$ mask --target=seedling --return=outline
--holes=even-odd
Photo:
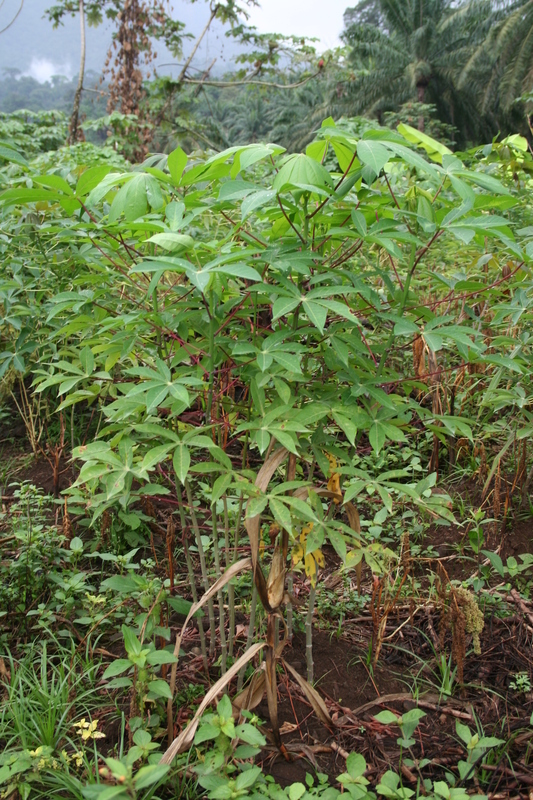
[[[401,735],[397,740],[397,744],[403,748],[409,748],[415,744],[415,740],[411,738],[420,721],[426,714],[418,708],[414,708],[404,714],[399,716],[390,711],[384,710],[374,717],[379,722],[386,725],[395,724],[399,726]]]

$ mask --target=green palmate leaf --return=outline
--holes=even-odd
[[[15,150],[10,147],[6,146],[2,143],[0,143],[0,158],[20,165],[25,167],[29,167],[28,161],[20,154]]]
[[[149,450],[144,457],[140,467],[141,470],[151,470],[156,465],[166,460],[170,450],[170,445],[166,444],[163,444]]]
[[[184,170],[187,164],[188,158],[185,152],[179,147],[178,147],[169,154],[167,158],[167,165],[172,179],[177,186],[180,183]]]
[[[460,170],[455,173],[455,174],[487,190],[496,194],[509,194],[509,190],[498,180],[492,176],[480,171]]]
[[[351,213],[351,216],[354,226],[361,237],[365,237],[367,233],[367,223],[364,214],[360,211],[353,209]]]
[[[34,183],[52,188],[68,195],[72,195],[74,194],[73,190],[67,181],[59,175],[55,175],[46,175],[34,177]]]
[[[312,323],[321,333],[324,331],[327,315],[327,308],[312,301],[304,301],[304,309],[309,319]]]
[[[261,514],[266,507],[268,503],[268,497],[264,496],[260,496],[251,498],[248,504],[247,508],[247,512],[246,517],[251,518]]]
[[[60,201],[61,196],[57,193],[53,192],[47,189],[40,189],[19,188],[15,189],[8,189],[0,194],[0,205],[12,205],[24,204],[43,201],[52,203]]]
[[[222,184],[219,193],[219,200],[234,200],[244,198],[250,194],[258,191],[260,187],[250,181],[238,180],[229,180]]]
[[[174,452],[173,460],[173,464],[176,475],[182,484],[184,484],[186,478],[189,470],[191,458],[190,455],[190,451],[188,447],[180,443]]]
[[[386,431],[383,423],[375,419],[371,426],[368,434],[370,443],[377,456],[382,449],[387,437]]]
[[[283,502],[275,498],[271,498],[269,501],[269,507],[275,519],[283,528],[289,532],[291,532],[292,528],[291,515],[289,510]]]
[[[343,430],[349,440],[350,444],[354,445],[357,434],[357,427],[353,421],[343,414],[333,411],[333,417],[338,426]]]
[[[297,455],[298,451],[296,443],[296,439],[294,435],[278,427],[274,427],[270,430],[272,434],[277,441],[290,452]]]
[[[399,123],[397,130],[408,141],[419,145],[425,149],[432,159],[441,163],[444,155],[451,155],[451,151],[443,144],[432,138],[423,132],[403,123]]]
[[[168,232],[170,233],[160,233],[152,236],[147,240],[157,245],[168,251],[174,251],[193,248],[194,241],[190,235]]]
[[[76,195],[80,197],[86,197],[112,170],[111,166],[106,165],[104,166],[96,166],[83,171],[78,180],[76,187]]]
[[[415,335],[420,333],[420,329],[415,323],[410,321],[406,319],[399,319],[395,324],[394,330],[394,334],[398,336],[408,336]]]
[[[289,386],[282,380],[280,378],[274,377],[273,380],[274,385],[279,396],[283,403],[289,404],[291,396],[291,390]],[[295,369],[291,371],[296,371]]]
[[[428,331],[423,334],[424,339],[430,350],[436,352],[442,349],[443,345],[443,340],[442,336],[436,333]]]
[[[370,167],[376,177],[378,176],[383,168],[390,158],[390,153],[388,149],[378,142],[360,140],[357,146],[357,153],[358,157],[362,163]]]
[[[325,535],[325,530],[322,525],[315,525],[308,534],[306,538],[306,554],[311,553],[316,550],[322,547],[324,541]]]
[[[241,208],[241,213],[243,220],[254,211],[270,203],[275,199],[277,192],[273,189],[266,190],[262,190],[248,195],[243,202]]]
[[[300,357],[299,356],[279,351],[274,351],[272,354],[274,360],[288,371],[296,373],[301,373]],[[289,393],[290,398],[290,391],[289,387],[286,387]]]
[[[273,356],[269,353],[262,352],[257,354],[256,361],[259,369],[263,372],[269,369],[273,362]]]
[[[211,504],[215,503],[218,499],[224,495],[229,487],[233,481],[233,476],[230,472],[219,476],[214,482],[211,497]]]
[[[310,192],[315,188],[322,188],[332,185],[332,180],[328,170],[312,158],[306,155],[296,154],[288,157],[284,164],[278,172],[273,183],[273,188],[277,191],[281,191],[287,187],[302,186],[309,187]]]
[[[83,369],[86,375],[91,375],[94,370],[94,357],[92,352],[89,347],[85,347],[80,354],[80,361]]]
[[[312,142],[307,146],[306,151],[306,155],[318,162],[322,163],[328,148],[328,142],[325,140],[319,141]]]
[[[163,197],[157,181],[152,175],[140,173],[132,176],[117,193],[112,203],[109,215],[109,221],[114,222],[123,214],[128,222],[132,222],[147,213],[149,208],[156,209],[161,209],[164,203]]]
[[[293,310],[300,304],[302,299],[299,297],[296,298],[292,297],[281,297],[276,300],[272,306],[273,320],[274,321],[280,317],[285,316]]]
[[[270,435],[266,429],[263,428],[258,430],[254,433],[254,439],[257,444],[260,454],[264,453],[267,449],[270,443]]]
[[[343,564],[346,562],[347,552],[347,548],[346,541],[342,535],[336,531],[328,527],[328,533],[327,531],[328,538],[331,544],[334,548],[341,561]]]
[[[244,264],[237,264],[225,265],[217,267],[213,272],[219,272],[230,276],[237,277],[249,280],[258,281],[262,281],[261,275],[254,268]]]

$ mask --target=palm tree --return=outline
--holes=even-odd
[[[350,50],[350,60],[356,72],[347,96],[355,112],[379,115],[386,110],[396,109],[403,103],[412,101],[435,104],[439,119],[459,127],[465,139],[478,135],[484,123],[474,111],[475,106],[467,86],[458,87],[457,80],[461,66],[467,62],[486,32],[492,10],[490,0],[475,0],[459,6],[454,0],[374,0],[375,14],[371,14],[372,1],[363,0],[366,14],[359,17],[377,20],[377,23],[358,22],[357,14],[347,13],[346,18],[356,20],[344,33],[343,37]],[[422,118],[418,127],[424,127]]]
[[[267,138],[268,127],[266,120],[268,101],[263,92],[252,89],[240,94],[238,98],[239,102],[233,109],[228,128],[228,137],[232,144],[257,142]]]
[[[492,23],[487,37],[479,43],[472,56],[465,65],[459,82],[461,86],[468,84],[479,86],[480,106],[482,110],[499,106],[504,116],[511,113],[516,99],[533,88],[533,0],[495,0],[492,4]],[[487,81],[487,70],[490,76]]]
[[[269,140],[280,144],[291,151],[301,152],[313,138],[323,119],[328,116],[327,92],[326,75],[321,78],[310,82],[293,92],[279,91],[271,97],[266,119],[270,127],[268,135]]]

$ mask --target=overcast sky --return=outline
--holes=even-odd
[[[261,8],[255,8],[250,10],[249,24],[254,25],[261,32],[277,32],[288,35],[312,36],[320,39],[324,48],[330,48],[340,44],[339,36],[343,28],[343,14],[346,8],[356,3],[349,0],[261,0]]]

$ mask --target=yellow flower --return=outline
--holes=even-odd
[[[103,738],[105,738],[105,734],[101,732],[97,731],[98,719],[88,723],[84,717],[80,722],[74,723],[72,727],[79,728],[78,732],[81,736],[83,741],[93,740]]]

